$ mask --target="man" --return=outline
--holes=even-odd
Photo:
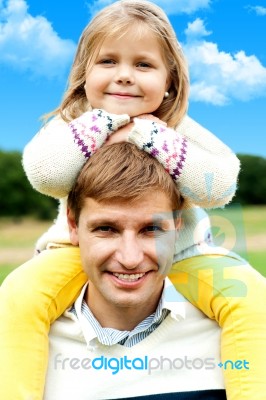
[[[206,317],[179,294],[166,276],[172,265],[175,244],[180,226],[180,212],[183,201],[177,188],[170,176],[156,160],[130,143],[119,143],[101,148],[87,162],[68,198],[68,219],[71,241],[74,246],[79,246],[83,268],[88,277],[88,281],[74,305],[52,325],[50,336],[50,357],[44,398],[48,400],[55,399],[120,399],[133,398],[149,400],[154,399],[226,399],[221,370],[216,366],[219,361],[220,331],[216,323]]]

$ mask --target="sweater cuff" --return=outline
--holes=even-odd
[[[129,135],[128,140],[133,143],[140,149],[146,151],[160,162],[178,186],[183,197],[191,203],[206,208],[220,207],[230,202],[236,190],[236,180],[235,182],[236,170],[240,167],[235,161],[236,157],[233,153],[228,151],[222,154],[217,154],[214,149],[210,149],[205,146],[204,137],[201,142],[194,142],[191,138],[187,139],[178,132],[153,121],[134,118],[135,123]]]
[[[178,182],[185,166],[187,154],[187,140],[179,133],[157,122],[135,118],[134,121],[135,123],[128,137],[128,141],[135,144],[140,149],[145,151],[158,160],[163,165],[165,169],[170,175],[175,182]]]
[[[74,139],[75,144],[78,146],[81,152],[84,156],[87,159],[99,149],[105,142],[110,135],[121,127],[129,123],[130,119],[128,115],[124,114],[121,115],[111,114],[99,109],[93,109],[95,110],[86,112],[76,119],[69,123],[69,127]]]

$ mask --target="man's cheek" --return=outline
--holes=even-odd
[[[163,237],[159,237],[155,239],[155,249],[156,253],[157,263],[159,267],[159,272],[163,275],[167,275],[169,272],[171,268],[173,262],[175,246],[175,242],[176,234],[174,229],[173,231],[169,231],[163,234]]]

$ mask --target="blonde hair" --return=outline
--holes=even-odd
[[[68,206],[73,213],[77,224],[86,198],[91,198],[99,202],[108,203],[114,201],[129,202],[138,200],[151,191],[157,190],[162,192],[169,197],[173,211],[180,210],[184,201],[179,190],[169,174],[165,171],[163,166],[155,159],[147,153],[138,149],[133,143],[124,142],[102,147],[95,153],[91,157],[84,166],[79,175],[68,197]]]
[[[115,35],[121,35],[122,31],[125,35],[125,31],[135,23],[140,27],[144,25],[151,29],[156,36],[160,44],[165,62],[169,71],[170,85],[168,90],[169,96],[163,100],[159,108],[153,114],[167,123],[169,127],[174,127],[181,121],[187,110],[189,89],[188,68],[181,48],[179,44],[174,31],[166,15],[161,8],[148,1],[134,0],[124,0],[116,2],[105,8],[96,15],[84,30],[80,38],[77,50],[69,77],[68,86],[61,104],[57,109],[46,116],[49,117],[58,114],[67,122],[76,118],[86,111],[90,110],[90,105],[87,100],[84,87],[86,78],[86,73],[93,64],[100,50],[101,45],[106,38]],[[138,33],[141,34],[141,28]]]

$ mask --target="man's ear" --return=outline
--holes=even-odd
[[[75,218],[72,211],[68,208],[67,209],[67,219],[69,230],[70,240],[72,244],[72,245],[77,246],[79,245],[78,231],[78,227],[76,223]]]
[[[182,226],[182,218],[180,217],[176,219],[175,222],[175,228],[178,232],[181,228]]]
[[[179,211],[177,211],[174,217],[175,229],[176,233],[176,237],[177,239],[180,233],[180,230],[183,229],[183,225],[182,212],[180,209]]]

